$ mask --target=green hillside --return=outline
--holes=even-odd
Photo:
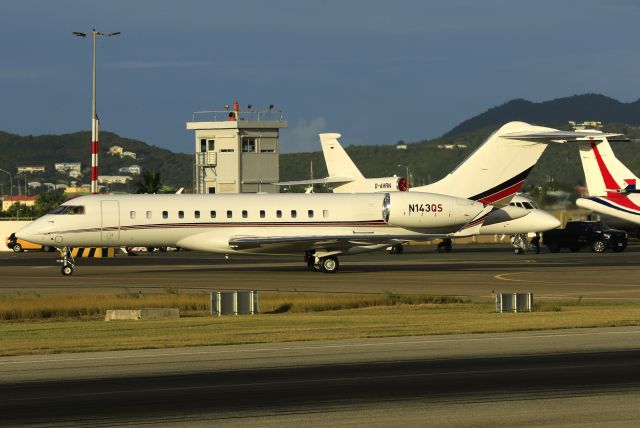
[[[615,143],[613,149],[632,171],[640,172],[640,101],[626,104],[601,95],[581,95],[539,103],[522,100],[514,100],[467,120],[440,138],[410,143],[407,150],[396,150],[395,145],[365,146],[350,146],[345,148],[365,176],[375,177],[407,174],[404,165],[408,165],[414,186],[430,183],[441,178],[461,162],[497,128],[510,120],[521,120],[568,130],[567,120],[602,120],[606,131],[620,132],[635,140],[630,143]],[[90,133],[83,132],[61,135],[21,136],[0,131],[0,168],[15,172],[18,165],[43,164],[47,174],[30,176],[28,180],[57,182],[67,181],[68,177],[54,173],[54,162],[82,162],[84,175],[81,181],[87,185],[90,175]],[[119,175],[118,168],[138,163],[144,169],[160,172],[163,183],[173,186],[192,188],[193,155],[179,154],[108,132],[101,132],[100,169],[102,175]],[[550,179],[571,186],[584,183],[577,147],[571,144],[551,144],[527,181],[527,184],[539,184]],[[311,160],[316,178],[327,176],[326,166],[318,142],[318,151],[311,153],[293,153],[280,155],[280,180],[309,179]],[[136,160],[107,155],[108,147],[118,145],[139,155]],[[436,146],[448,144],[465,144],[467,148],[443,149]],[[4,183],[8,178],[0,173],[0,182]]]
[[[44,165],[46,169],[45,174],[35,174],[27,179],[50,181],[54,183],[68,179],[64,175],[55,173],[54,164],[61,162],[82,162],[83,177],[80,181],[86,184],[90,181],[90,148],[91,134],[87,131],[61,135],[21,136],[0,131],[0,168],[15,172],[18,165]],[[121,137],[109,132],[100,132],[100,174],[105,175],[124,175],[117,170],[121,167],[136,164],[147,170],[160,171],[164,183],[176,186],[192,187],[192,156],[185,154],[177,154],[168,150],[149,145],[143,142]],[[108,155],[108,150],[113,144],[138,154],[136,159]]]

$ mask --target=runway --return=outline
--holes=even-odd
[[[136,257],[119,256],[113,259],[78,259],[78,265],[73,277],[60,276],[55,253],[0,253],[1,278],[0,293],[117,292],[128,291],[159,292],[177,288],[184,292],[197,292],[233,288],[287,291],[373,293],[392,292],[467,296],[471,298],[489,298],[493,291],[532,291],[539,297],[551,298],[640,299],[640,245],[632,245],[623,253],[569,252],[515,255],[507,245],[478,246],[457,246],[451,254],[438,254],[428,247],[410,248],[404,255],[391,255],[381,252],[341,258],[341,272],[331,275],[307,271],[300,257],[285,257],[233,256],[228,261],[221,255],[200,252],[142,253]]]
[[[68,425],[177,424],[237,426],[352,425],[390,426],[398,424],[463,426],[622,425],[635,423],[640,414],[640,328],[588,329],[484,335],[461,335],[255,345],[0,358],[0,425],[23,424]]]

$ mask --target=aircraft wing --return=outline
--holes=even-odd
[[[355,235],[349,235],[329,236],[269,237],[241,236],[229,239],[229,246],[234,249],[241,250],[257,249],[262,248],[271,250],[275,250],[279,248],[289,250],[299,249],[303,251],[325,249],[344,251],[354,247],[381,246],[386,246],[398,244],[402,244],[414,239],[418,239],[425,240],[450,237],[446,234],[416,235],[405,236],[391,235],[375,235],[369,234]]]
[[[295,181],[280,182],[272,183],[278,186],[306,185],[317,184],[348,183],[354,181],[354,178],[348,177],[324,177],[326,178]]]

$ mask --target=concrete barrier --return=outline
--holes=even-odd
[[[115,310],[106,310],[105,321],[120,320],[142,320],[165,319],[174,319],[179,318],[179,309],[175,308],[147,308],[143,309]]]

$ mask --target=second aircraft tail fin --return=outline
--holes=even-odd
[[[619,193],[623,193],[627,192],[631,193],[636,191],[636,184],[639,179],[616,157],[612,150],[608,139],[604,135],[598,137],[582,140],[580,146],[580,157],[584,172],[587,189],[590,196],[604,196],[612,192]]]

